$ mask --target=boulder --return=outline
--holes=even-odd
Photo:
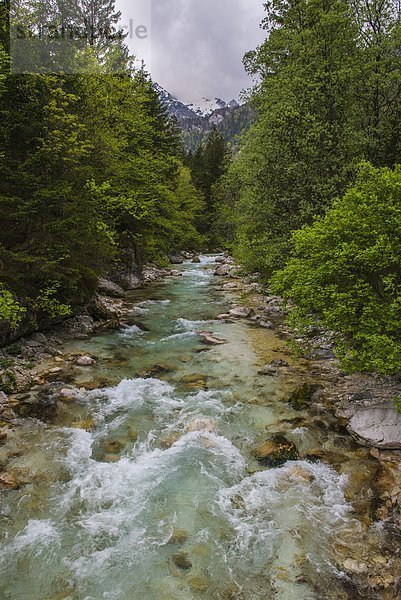
[[[349,423],[347,428],[358,444],[365,446],[391,450],[397,449],[401,449],[401,413],[397,412],[393,404],[387,403],[383,403],[368,407],[358,411],[352,418]]]
[[[206,333],[202,334],[201,334],[203,338],[203,342],[206,344],[211,345],[222,345],[226,343],[226,341],[215,337],[211,334]]]
[[[196,383],[201,382],[206,383],[206,379],[205,375],[199,373],[195,373],[193,374],[189,374],[182,377],[181,380],[182,383]]]
[[[224,264],[217,267],[214,272],[214,276],[227,276],[229,273],[231,268],[230,265]]]
[[[225,257],[219,256],[215,258],[215,262],[217,263],[224,264],[226,261]]]
[[[170,276],[177,277],[182,277],[183,275],[184,274],[180,271],[176,270],[171,270],[169,273]]]
[[[43,333],[39,332],[35,332],[37,333],[32,334],[31,339],[32,340],[39,343],[40,344],[45,345],[49,342],[48,341],[46,337]]]
[[[100,278],[98,282],[98,287],[97,287],[99,294],[106,296],[117,298],[125,298],[125,292],[123,288],[119,285],[107,279]]]
[[[184,260],[182,256],[180,255],[173,255],[169,257],[169,259],[171,264],[183,264]]]
[[[199,264],[197,263],[201,263],[201,261],[199,257],[197,256],[195,256],[192,261],[192,263]]]
[[[251,308],[245,307],[235,307],[229,311],[230,316],[236,317],[239,318],[247,318],[251,316],[253,311]]]
[[[195,417],[189,424],[187,428],[187,432],[194,432],[203,431],[211,433],[216,431],[216,426],[214,422],[210,419],[205,417]]]
[[[263,319],[259,321],[259,326],[266,329],[273,329],[274,327],[273,323],[270,321],[268,321]]]
[[[31,339],[32,340],[28,340],[25,342],[26,346],[32,349],[38,348],[42,348],[43,344],[41,342]]]
[[[272,437],[262,444],[254,448],[252,453],[258,461],[258,462],[264,466],[274,467],[281,466],[288,461],[298,460],[298,452],[294,442],[287,440],[282,434],[277,434]]]
[[[96,294],[88,307],[88,309],[93,318],[100,321],[114,319],[118,320],[122,315],[123,313],[121,300],[103,296]],[[86,335],[91,332],[84,330],[80,332]]]
[[[142,283],[142,276],[141,269],[139,265],[140,261],[136,256],[136,252],[134,248],[127,248],[122,250],[112,271],[109,272],[107,279],[113,281],[126,290],[141,287]]]
[[[163,435],[161,439],[160,440],[160,444],[163,449],[168,449],[172,447],[180,438],[180,432],[176,432],[172,431],[174,432],[169,432]]]
[[[78,358],[76,362],[77,365],[82,367],[86,367],[94,365],[97,362],[92,357],[88,356],[82,356]]]

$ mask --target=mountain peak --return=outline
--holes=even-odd
[[[214,112],[223,109],[233,109],[239,107],[239,103],[233,99],[228,103],[220,98],[216,97],[213,100],[205,97],[196,102],[186,103],[181,101],[165,90],[163,87],[156,83],[154,83],[154,87],[162,101],[167,107],[170,114],[174,115],[180,120],[192,119],[212,116]]]

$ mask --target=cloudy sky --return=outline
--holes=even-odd
[[[256,47],[264,39],[264,33],[260,28],[260,23],[263,17],[263,0],[118,0],[117,4],[123,14],[122,21],[125,25],[131,21],[131,30],[135,32],[127,40],[132,50],[137,54],[143,55],[155,80],[171,93],[184,101],[195,101],[203,97],[213,98],[217,96],[227,100],[238,97],[241,90],[249,86],[251,82],[244,72],[242,58],[245,52]],[[150,43],[145,40],[140,40],[135,34],[136,24],[151,21]]]

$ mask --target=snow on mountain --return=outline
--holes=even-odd
[[[154,87],[166,109],[169,115],[176,119],[181,130],[184,147],[188,150],[194,151],[207,137],[212,128],[216,127],[226,141],[230,143],[247,130],[252,122],[253,118],[253,113],[251,108],[245,104],[241,106],[235,99],[228,102],[218,98],[211,100],[204,98],[199,102],[185,103],[175,97],[158,84],[154,83]]]
[[[169,114],[176,117],[180,121],[184,121],[188,119],[193,119],[213,116],[214,112],[221,110],[238,108],[239,106],[238,101],[232,100],[228,103],[218,97],[213,100],[202,98],[199,102],[187,103],[182,102],[173,96],[158,84],[154,82],[154,86],[162,101],[168,109]],[[219,122],[218,114],[215,121]]]

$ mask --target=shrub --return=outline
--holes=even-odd
[[[293,233],[293,249],[291,257],[285,267],[273,275],[272,286],[275,291],[294,301],[297,307],[292,317],[295,325],[308,323],[308,315],[313,313],[319,317],[323,325],[338,333],[337,351],[345,367],[351,370],[377,371],[385,375],[401,371],[401,167],[377,169],[365,162],[359,166],[359,174],[355,185],[349,189],[342,199],[336,200],[325,216],[317,218],[312,226],[308,226]]]

